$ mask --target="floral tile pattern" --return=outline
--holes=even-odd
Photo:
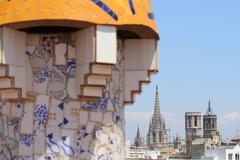
[[[38,35],[39,45],[27,41],[26,54],[29,60],[32,73],[34,78],[32,82],[33,90],[33,94],[36,98],[33,103],[32,110],[28,110],[27,102],[16,102],[10,105],[6,102],[0,102],[0,141],[5,145],[0,145],[0,159],[13,160],[30,160],[34,159],[45,160],[70,160],[103,159],[114,160],[123,159],[119,153],[123,153],[124,137],[124,119],[123,96],[123,58],[121,55],[121,46],[118,47],[118,63],[112,67],[112,74],[98,102],[94,101],[83,102],[79,100],[76,91],[76,85],[81,85],[76,83],[77,71],[76,72],[77,65],[75,57],[77,53],[70,34],[64,34],[54,35]],[[67,48],[60,57],[57,64],[55,60],[58,55],[55,46],[59,44],[63,44]],[[21,129],[24,125],[32,120],[33,129]],[[115,15],[109,11],[114,17]]]

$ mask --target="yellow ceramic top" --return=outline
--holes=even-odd
[[[149,0],[0,0],[0,25],[14,25],[20,23],[39,21],[54,20],[62,20],[62,22],[66,21],[81,22],[97,24],[116,25],[120,27],[123,26],[131,26],[137,30],[142,30],[139,32],[144,34],[144,30],[148,30],[154,38],[158,37],[158,34],[151,7]]]

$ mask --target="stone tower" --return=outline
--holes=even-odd
[[[90,160],[94,159],[103,160],[109,159],[118,160],[124,159],[125,133],[125,122],[124,109],[126,104],[133,104],[135,95],[141,93],[143,85],[150,83],[150,76],[158,71],[157,42],[159,38],[150,2],[145,0],[134,1],[130,0],[47,0],[0,0],[0,138],[0,160]]]
[[[211,138],[213,140],[217,140],[219,136],[219,133],[217,129],[217,115],[214,114],[211,106],[211,102],[209,99],[208,108],[206,113],[207,114],[203,116],[203,130],[204,138]]]
[[[157,149],[165,147],[168,145],[168,136],[166,128],[165,123],[164,117],[161,115],[160,108],[160,103],[158,87],[156,87],[155,103],[154,112],[152,119],[150,122],[149,126],[149,130],[147,135],[147,139],[148,147],[151,149]]]
[[[188,112],[186,113],[185,114],[185,124],[186,140],[186,152],[187,156],[191,156],[192,141],[197,138],[203,137],[202,136],[202,116],[201,112]]]

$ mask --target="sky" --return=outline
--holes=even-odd
[[[218,126],[223,138],[228,140],[237,135],[240,135],[240,8],[240,0],[152,0],[153,10],[160,34],[159,49],[159,73],[152,77],[152,83],[145,87],[142,94],[136,97],[136,103],[132,106],[126,106],[126,138],[132,141],[136,134],[137,126],[139,125],[142,137],[146,138],[148,128],[149,120],[152,115],[154,104],[155,86],[159,85],[161,111],[166,119],[166,124],[170,131],[170,137],[175,136],[177,133],[184,138],[185,133],[184,128],[184,116],[185,112],[193,111],[206,112],[209,99],[211,100],[214,113],[218,115]]]

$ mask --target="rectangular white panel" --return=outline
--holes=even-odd
[[[130,40],[126,40],[125,43],[124,53],[125,61],[125,69],[128,70],[157,70],[158,68],[158,64],[157,45],[157,41],[154,39],[132,39]]]
[[[2,63],[11,65],[24,66],[25,66],[25,60],[26,52],[25,54],[26,48],[26,33],[18,31],[4,27],[3,30],[3,50],[2,59]]]
[[[76,35],[76,53],[77,65],[82,65],[88,63],[93,62],[95,58],[95,45],[94,47],[95,39],[95,29],[94,27],[90,27],[85,29],[84,29],[77,32]]]
[[[116,27],[110,26],[108,26],[98,25],[96,31],[96,61],[100,63],[116,63],[117,55],[117,38]]]

